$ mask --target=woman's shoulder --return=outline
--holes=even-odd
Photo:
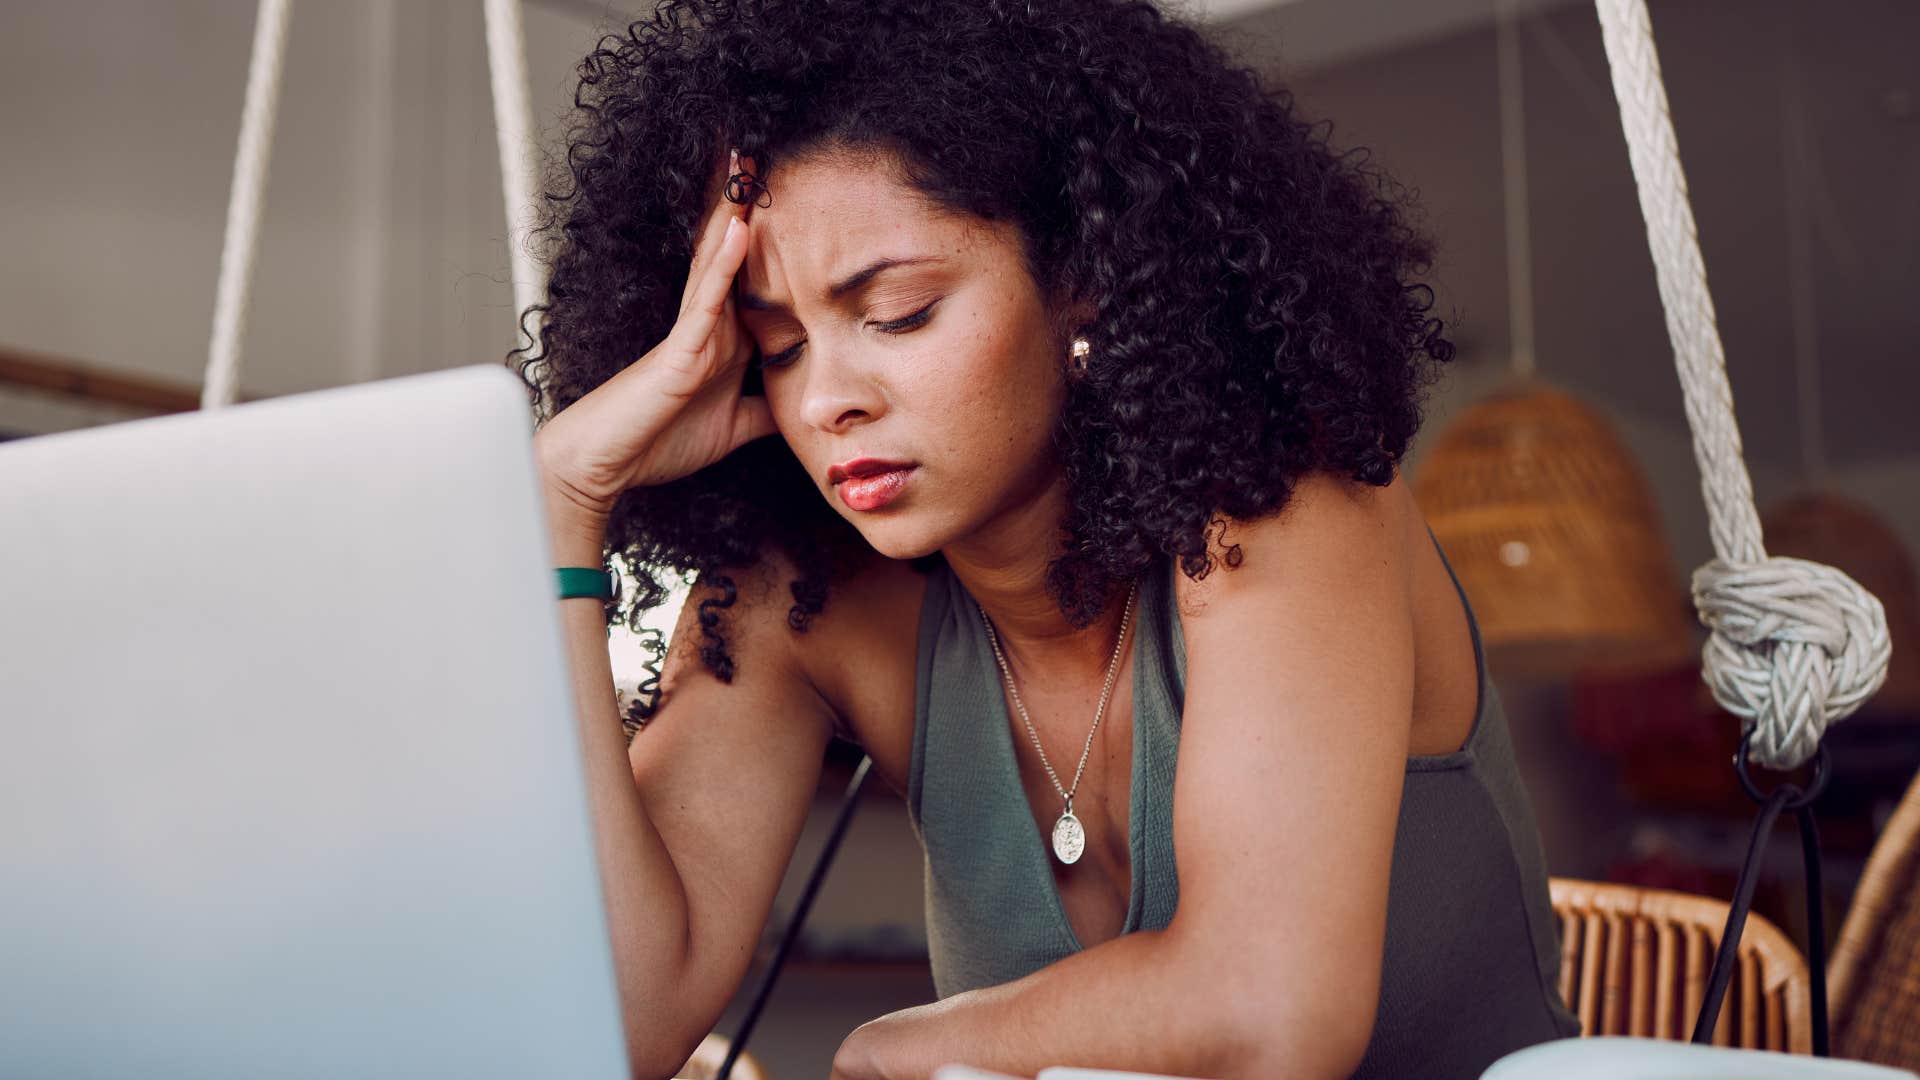
[[[1292,654],[1345,637],[1351,646],[1345,652],[1377,666],[1389,655],[1397,657],[1413,685],[1407,736],[1410,757],[1449,755],[1466,747],[1482,707],[1482,671],[1466,600],[1404,478],[1397,476],[1389,485],[1373,485],[1322,472],[1303,477],[1284,511],[1259,519],[1226,519],[1222,534],[1240,562],[1199,582],[1175,574],[1175,593],[1190,669],[1225,672],[1244,686],[1242,663],[1249,640]]]

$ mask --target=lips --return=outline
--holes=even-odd
[[[833,466],[827,474],[838,498],[848,509],[859,512],[877,511],[898,499],[907,487],[908,479],[917,469],[915,464],[871,458],[861,458]]]
[[[872,458],[858,458],[833,466],[828,470],[827,479],[829,486],[836,486],[846,480],[873,476],[883,473],[911,468],[913,463]]]

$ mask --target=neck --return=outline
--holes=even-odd
[[[1101,683],[1113,658],[1128,595],[1127,583],[1120,583],[1110,592],[1101,615],[1088,627],[1073,627],[1046,584],[1046,566],[1063,552],[1058,543],[1035,544],[1033,537],[1059,537],[1065,508],[1064,483],[1056,483],[1040,498],[1006,516],[981,533],[942,550],[951,572],[986,613],[1010,668],[1024,683],[1031,673],[1049,683]],[[1133,618],[1139,618],[1137,597]]]

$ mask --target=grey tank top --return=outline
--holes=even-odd
[[[1409,757],[1393,854],[1380,997],[1371,1041],[1357,1076],[1473,1077],[1506,1052],[1541,1041],[1579,1034],[1579,1025],[1557,995],[1559,950],[1538,833],[1518,774],[1502,707],[1487,674],[1479,628],[1467,606],[1479,678],[1480,705],[1467,743],[1454,754]],[[1081,949],[1053,882],[1048,855],[1018,775],[1011,722],[995,661],[975,602],[942,561],[930,573],[918,634],[915,731],[907,793],[910,819],[924,849],[925,910],[934,983],[940,998],[1017,979]],[[1133,644],[1134,725],[1129,813],[1131,888],[1123,933],[1167,927],[1179,900],[1172,830],[1172,800],[1186,672],[1184,640],[1174,599],[1175,562],[1164,558],[1140,586]]]

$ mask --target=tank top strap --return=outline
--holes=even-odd
[[[1429,526],[1427,533],[1453,585],[1468,626],[1476,666],[1477,696],[1473,722],[1467,737],[1460,749],[1450,754],[1409,757],[1409,770],[1453,767],[1470,761],[1486,739],[1492,725],[1488,724],[1487,713],[1500,710],[1499,698],[1491,680],[1482,634],[1471,601],[1448,556]]]

